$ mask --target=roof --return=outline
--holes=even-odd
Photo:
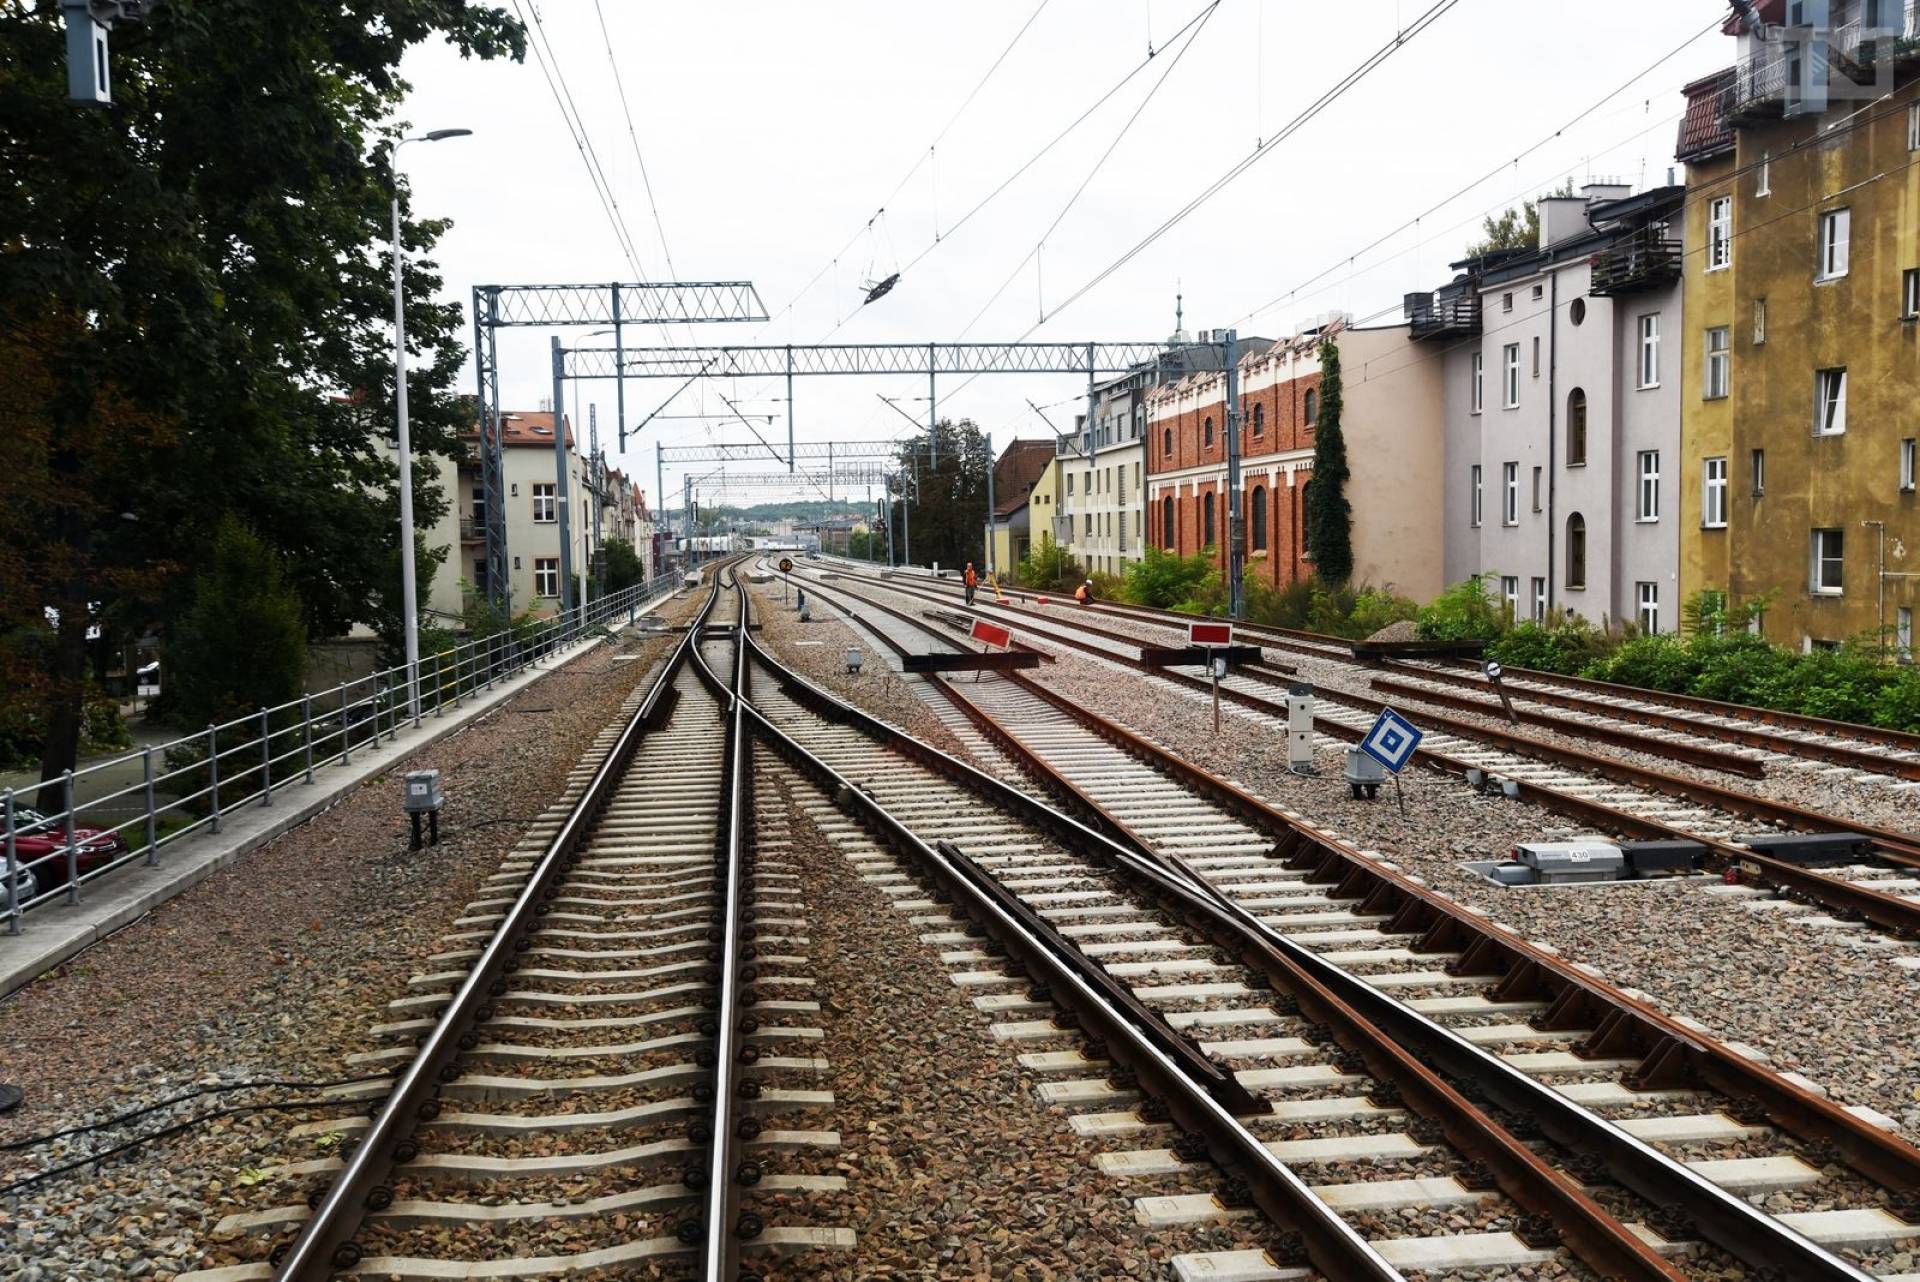
[[[993,512],[996,517],[1010,516],[1026,505],[1033,486],[1038,482],[1054,459],[1056,443],[1053,439],[1015,439],[994,464],[994,482],[996,494],[1000,496]]]
[[[553,413],[549,411],[509,411],[501,411],[502,446],[543,446],[551,448],[553,443]],[[562,419],[566,429],[566,447],[572,449],[575,445],[570,420]],[[478,422],[470,435],[478,435]]]
[[[1730,67],[1686,85],[1683,90],[1687,105],[1681,122],[1676,148],[1676,159],[1684,163],[1693,163],[1731,151],[1734,145],[1734,135],[1724,116],[1722,106],[1726,92],[1735,82],[1735,69]]]

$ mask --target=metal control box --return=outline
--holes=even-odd
[[[440,787],[440,772],[435,769],[408,772],[405,777],[404,811],[411,814],[435,813],[443,807],[443,797]]]
[[[1618,846],[1599,841],[1576,841],[1572,842],[1524,842],[1515,846],[1514,854],[1518,862],[1534,870],[1540,884],[1546,885],[1614,881],[1628,877],[1626,857]]]
[[[1348,747],[1344,755],[1344,775],[1354,799],[1359,799],[1364,795],[1369,798],[1376,795],[1378,786],[1386,780],[1386,768],[1369,754],[1356,747]]]
[[[1313,686],[1309,683],[1296,682],[1289,685],[1286,704],[1288,715],[1288,759],[1290,767],[1297,772],[1312,769],[1314,758],[1313,732],[1314,722]]]

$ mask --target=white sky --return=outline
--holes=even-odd
[[[1034,339],[1145,340],[1171,331],[1176,281],[1184,291],[1186,325],[1280,337],[1332,310],[1397,319],[1401,294],[1438,285],[1484,215],[1571,177],[1616,176],[1640,186],[1666,182],[1685,82],[1731,62],[1734,42],[1717,32],[1723,0],[1636,0],[1612,6],[1561,0],[1463,0],[1339,100],[1077,303],[1051,310],[1427,10],[1434,0],[1223,0],[1177,65],[1174,32],[1207,7],[1204,0],[835,0],[600,0],[678,279],[752,279],[774,322],[665,328],[670,342],[905,342],[1017,340],[1049,309]],[[467,126],[476,136],[407,150],[416,213],[454,219],[437,255],[452,296],[468,308],[474,284],[635,280],[537,64],[463,62],[450,48],[416,49],[403,69],[413,88],[402,115],[418,129]],[[649,280],[669,277],[592,0],[543,0],[539,14]],[[1047,433],[1026,398],[1068,428],[1085,381],[1070,375],[943,380],[941,413],[971,417],[1004,442]],[[800,440],[890,438],[908,425],[876,395],[925,398],[925,378],[796,379]],[[506,407],[533,408],[550,392],[549,330],[499,332]],[[629,444],[624,463],[655,502],[654,446],[752,439],[739,422],[659,418]],[[1103,107],[955,234],[948,227],[1145,58],[1149,38],[1163,51]],[[717,387],[786,438],[781,384],[745,381]],[[1035,244],[1163,74],[1165,81],[1033,262]],[[888,199],[1037,6],[1040,15],[898,195]],[[907,267],[939,229],[944,240],[881,302],[859,309],[863,280]],[[1680,52],[1549,145],[1508,162],[1693,36]],[[675,382],[628,380],[629,425],[657,408]],[[1498,173],[1383,245],[1347,262],[1380,237],[1496,167]],[[610,456],[615,387],[580,383],[579,403],[594,402]],[[696,384],[663,413],[725,412],[717,394]],[[742,502],[820,495],[810,487],[720,494],[707,482],[704,496]],[[808,293],[801,290],[852,239],[853,245]],[[666,489],[678,505],[679,470],[669,466]],[[610,343],[567,330],[566,344]],[[968,330],[1007,277],[1013,282]],[[860,230],[885,201],[873,234]]]

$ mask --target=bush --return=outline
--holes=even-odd
[[[1170,607],[1178,613],[1200,616],[1223,616],[1227,613],[1230,602],[1225,576],[1217,567],[1210,566],[1204,576],[1190,588],[1186,597]]]
[[[1523,621],[1489,643],[1486,657],[1510,666],[1564,674],[1576,673],[1602,657],[1613,642],[1609,635],[1593,628],[1581,618],[1575,616],[1563,622],[1547,625],[1530,620]]]
[[[609,595],[643,582],[645,574],[641,559],[632,544],[626,540],[617,538],[606,541],[605,548],[604,590]]]
[[[1896,678],[1885,685],[1873,700],[1872,723],[1883,728],[1920,733],[1920,670],[1907,668],[1899,671]]]
[[[1124,599],[1133,604],[1166,609],[1176,608],[1188,600],[1210,575],[1218,577],[1211,548],[1187,557],[1149,546],[1144,549],[1143,559],[1127,567],[1123,592]]]
[[[1081,565],[1065,547],[1055,542],[1049,534],[1042,533],[1039,540],[1030,548],[1029,555],[1020,562],[1018,567],[1019,583],[1030,587],[1060,590],[1077,586],[1086,576]]]
[[[1452,641],[1477,639],[1490,641],[1501,635],[1505,622],[1503,609],[1496,605],[1486,587],[1487,576],[1474,576],[1444,590],[1433,602],[1417,611],[1416,620],[1419,637],[1430,640]]]
[[[165,715],[182,725],[201,726],[299,697],[304,685],[307,637],[298,595],[287,581],[277,554],[231,515],[216,528],[208,542],[206,557],[192,577],[186,607],[168,628],[164,650],[167,683],[161,701]]]
[[[1089,576],[1094,584],[1094,593],[1099,600],[1124,600],[1125,582],[1124,576],[1095,570]]]
[[[1580,676],[1673,693],[1688,693],[1700,672],[1700,662],[1684,640],[1673,634],[1656,634],[1635,637],[1621,644],[1610,655],[1587,664]]]
[[[1363,587],[1349,609],[1348,619],[1350,630],[1345,635],[1357,638],[1367,637],[1394,623],[1417,619],[1419,606],[1412,599],[1398,595],[1386,590]]]

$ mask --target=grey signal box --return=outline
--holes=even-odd
[[[434,769],[409,772],[405,777],[404,811],[410,814],[439,812],[443,805],[443,796],[440,789],[440,772]]]

